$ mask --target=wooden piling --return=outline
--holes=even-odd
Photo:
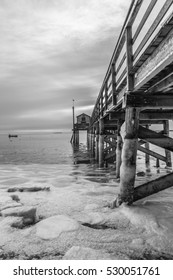
[[[78,146],[79,144],[79,130],[75,130],[74,137],[74,142],[75,146]]]
[[[159,168],[160,168],[160,162],[158,158],[156,160],[156,167]]]
[[[98,162],[99,156],[99,123],[96,124],[95,137],[95,161]]]
[[[88,130],[88,149],[91,153],[91,130]]]
[[[119,178],[120,176],[120,168],[121,164],[122,148],[123,144],[121,134],[120,136],[120,131],[122,123],[120,120],[119,120],[117,124],[118,129],[117,130],[117,139],[116,154],[116,178]]]
[[[133,204],[133,196],[135,179],[136,171],[136,159],[138,144],[138,135],[139,119],[139,115],[140,109],[130,106],[125,108],[125,134],[122,152],[122,161],[120,169],[120,193],[118,197],[115,202],[116,207],[117,206],[124,202],[128,204]],[[134,88],[134,76],[131,71],[133,64],[132,40],[132,29],[131,25],[126,27],[126,59],[127,81],[127,89],[126,96],[131,94],[130,93]]]
[[[89,130],[87,130],[87,148],[89,151]]]
[[[165,149],[166,163],[167,167],[172,167],[171,154],[171,152],[170,151]],[[163,125],[164,134],[165,136],[169,136],[169,122],[168,120],[164,120]]]
[[[101,119],[99,121],[99,166],[101,169],[104,165],[104,121],[105,120]]]
[[[145,162],[147,166],[150,164],[150,158],[149,154],[146,153],[145,156]],[[150,146],[148,142],[145,143],[145,148],[149,150],[150,147],[148,146]],[[146,128],[149,129],[149,125],[146,125]]]
[[[116,201],[116,206],[120,205],[122,202],[126,202],[128,204],[132,204],[133,202],[133,196],[135,179],[136,171],[136,159],[138,143],[138,136],[139,114],[139,109],[135,108],[127,108],[126,110],[125,123],[125,136],[123,145],[122,156],[122,163],[120,169],[120,193]]]
[[[94,128],[92,128],[91,133],[91,152],[93,158],[94,156],[95,142],[95,133]]]

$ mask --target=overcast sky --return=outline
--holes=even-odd
[[[109,63],[117,39],[129,7],[131,0],[0,0],[0,16],[1,20],[0,31],[0,131],[40,129],[54,129],[58,130],[67,129],[71,129],[72,121],[72,99],[75,98],[76,114],[84,113],[91,114],[96,99]]]

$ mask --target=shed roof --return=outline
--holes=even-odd
[[[84,113],[83,113],[79,115],[78,114],[77,118],[81,116],[82,115],[88,116],[90,119],[90,116]]]

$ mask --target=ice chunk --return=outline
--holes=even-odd
[[[68,251],[67,252],[63,258],[65,260],[106,260],[104,259],[110,260],[111,258],[111,256],[107,253],[104,251],[91,249],[91,248],[76,246],[74,246]]]
[[[55,215],[57,216],[53,216],[39,222],[36,226],[36,235],[45,240],[52,239],[58,237],[62,232],[66,232],[73,231],[77,230],[79,226],[78,222],[73,219],[70,218],[70,217],[63,215]]]

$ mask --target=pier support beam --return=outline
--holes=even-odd
[[[166,163],[167,167],[172,167],[171,154],[171,152],[170,151],[165,149]],[[164,120],[163,124],[164,134],[165,136],[169,136],[169,122],[168,120]]]
[[[88,133],[88,149],[91,153],[91,130],[89,130]]]
[[[95,137],[95,161],[98,162],[99,158],[99,123],[96,124]]]
[[[117,127],[118,125],[117,134],[117,139],[116,154],[116,178],[119,178],[120,176],[120,169],[121,163],[122,149],[123,141],[122,143],[122,138],[120,134],[120,131],[122,123],[121,121],[118,121]]]
[[[105,120],[101,119],[99,121],[99,166],[100,168],[104,166],[104,121]]]
[[[89,130],[87,130],[87,148],[89,151]]]
[[[95,133],[94,128],[92,128],[91,133],[91,152],[93,158],[94,156],[94,154],[95,150],[94,152],[95,148]]]
[[[74,133],[74,145],[77,146],[79,145],[79,130],[75,130]]]
[[[126,110],[125,123],[125,134],[122,153],[122,163],[120,169],[120,192],[118,196],[114,202],[112,204],[111,208],[117,207],[123,203],[124,202],[128,204],[132,204],[133,202],[134,185],[135,181],[136,169],[136,159],[138,143],[138,137],[139,115],[139,109],[135,108],[127,108]]]
[[[145,163],[147,167],[150,163],[150,158],[149,154],[146,153],[145,156]],[[149,145],[150,146],[148,142],[145,143],[145,148],[149,150],[150,149]],[[149,125],[146,125],[146,128],[149,129]]]

